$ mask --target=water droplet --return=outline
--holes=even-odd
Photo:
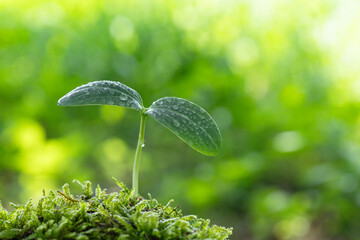
[[[172,105],[174,106],[172,107],[174,110],[178,110],[180,108],[176,105]]]
[[[141,146],[142,148],[146,146],[145,145],[144,142]]]
[[[156,111],[150,110],[148,112],[149,114],[153,114],[153,116],[156,116],[154,117],[158,116],[158,113]]]
[[[179,127],[180,125],[180,124],[177,120],[173,120],[173,124],[175,127]]]
[[[128,98],[128,96],[123,94],[122,95],[121,93],[120,98],[122,101],[126,101]]]
[[[115,94],[115,90],[113,89],[109,89],[110,94]]]
[[[111,101],[108,101],[109,106],[110,105],[113,105],[114,103],[114,102],[110,100]]]

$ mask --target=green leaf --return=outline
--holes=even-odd
[[[141,96],[134,90],[119,82],[109,81],[103,81],[99,81],[91,82],[76,88],[68,93],[66,95],[59,99],[58,104],[60,106],[70,106],[93,105],[112,105],[121,106],[134,109],[142,112],[143,105]]]
[[[174,97],[165,97],[154,102],[146,112],[150,116],[167,128],[193,148],[203,154],[208,155],[216,155],[219,151],[221,147],[221,137],[220,132],[215,122],[207,112],[199,106],[187,100]]]

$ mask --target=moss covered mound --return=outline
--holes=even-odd
[[[134,196],[133,191],[126,188],[124,184],[115,181],[120,188],[120,192],[107,193],[98,186],[94,195],[89,181],[82,183],[76,180],[82,187],[83,195],[75,197],[70,193],[69,185],[65,184],[61,192],[55,193],[51,191],[46,195],[45,190],[37,205],[33,203],[31,199],[24,205],[12,205],[15,209],[11,212],[6,211],[0,204],[0,239],[142,239],[146,240],[151,239],[227,239],[231,233],[231,229],[209,224],[210,220],[205,220],[192,215],[183,216],[177,207],[170,207],[171,201],[164,206],[160,204],[149,196],[149,200],[138,196]]]

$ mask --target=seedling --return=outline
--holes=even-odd
[[[113,105],[127,107],[139,111],[141,116],[140,129],[133,168],[132,185],[137,195],[138,191],[138,180],[141,151],[144,146],[145,121],[147,116],[152,117],[197,151],[205,155],[214,156],[219,152],[222,143],[220,132],[215,122],[207,112],[199,106],[187,100],[175,97],[165,97],[157,100],[148,108],[144,107],[141,96],[134,90],[119,82],[109,81],[94,81],[76,88],[58,100],[58,106],[106,105]]]

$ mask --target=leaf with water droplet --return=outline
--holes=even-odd
[[[216,155],[219,151],[221,147],[221,141],[222,143],[220,132],[215,122],[207,112],[199,106],[187,100],[174,97],[166,97],[156,101],[150,106],[146,112],[146,114],[150,116],[167,128],[193,148],[203,154],[208,155]]]
[[[58,100],[58,106],[70,106],[93,105],[112,105],[121,106],[134,109],[142,112],[143,106],[142,99],[140,95],[134,90],[119,82],[111,81],[97,81],[86,84],[76,88]]]

